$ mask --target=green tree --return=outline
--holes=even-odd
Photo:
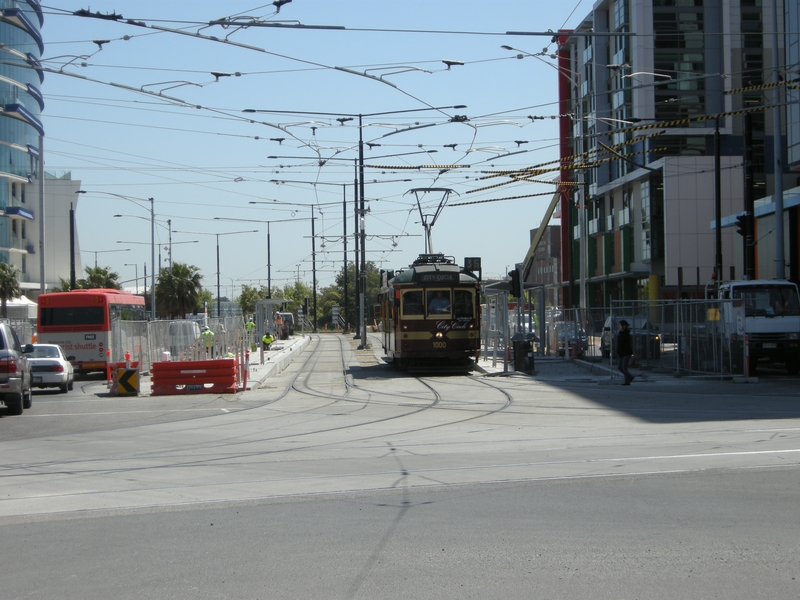
[[[4,263],[0,263],[0,312],[3,318],[7,318],[7,302],[22,295],[18,280],[19,272],[19,268]]]
[[[96,288],[111,289],[122,289],[118,281],[119,275],[108,267],[85,267],[86,278],[76,281],[76,288],[83,289],[92,289]]]
[[[156,286],[156,308],[158,313],[162,315],[168,315],[170,319],[184,318],[186,314],[192,312],[197,305],[198,298],[201,288],[201,276],[197,267],[183,263],[175,262],[171,268],[161,268]]]
[[[59,286],[53,290],[59,292],[64,292],[71,291],[70,281],[59,277]]]
[[[360,317],[359,307],[357,301],[357,286],[360,282],[353,263],[347,263],[347,298],[343,298],[344,288],[344,268],[341,269],[335,280],[335,285],[338,290],[338,297],[334,296],[337,302],[331,302],[331,305],[336,304],[340,305],[340,315],[347,320],[351,328],[356,328]],[[373,307],[377,302],[377,296],[380,291],[380,269],[372,262],[366,262],[366,285],[365,306],[368,322],[373,318]],[[330,316],[326,317],[330,323]]]
[[[206,289],[201,289],[198,294],[197,301],[194,310],[198,313],[202,313],[207,306],[209,311],[209,316],[211,315],[213,296],[211,291]]]

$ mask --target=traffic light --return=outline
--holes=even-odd
[[[516,270],[509,271],[508,274],[511,279],[511,296],[518,298],[522,296],[521,284],[519,271],[515,269]]]
[[[747,232],[747,218],[746,214],[736,216],[736,225],[737,233],[742,236],[746,238]]]

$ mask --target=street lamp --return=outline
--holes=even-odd
[[[140,294],[139,293],[138,282],[138,263],[126,263],[122,266],[134,266],[135,268],[135,279],[136,295]]]
[[[216,259],[217,273],[216,271],[217,279],[217,317],[221,318],[220,281],[220,261],[219,238],[220,236],[250,233],[258,233],[258,230],[250,230],[218,233],[206,232],[184,231],[179,231],[175,230],[175,233],[181,233],[199,235],[212,235],[216,236]]]
[[[311,233],[312,239],[312,290],[314,313],[314,332],[317,332],[317,301],[316,268],[316,256],[315,233],[315,222],[314,205],[296,204],[296,206],[301,206],[303,207],[310,206],[312,214],[311,219],[312,229]],[[251,201],[250,204],[271,204],[273,203],[265,202]],[[284,221],[290,221],[295,222],[303,219],[289,219]],[[269,230],[269,221],[261,221],[268,223],[268,232]],[[237,219],[228,219],[232,221]]]
[[[91,193],[110,195],[130,202],[142,208],[141,202],[147,201],[150,202],[151,238],[151,319],[155,320],[156,315],[155,304],[155,225],[154,198],[151,197],[146,199],[129,196],[103,191],[92,191]],[[83,194],[90,193],[85,190],[77,190],[75,194]]]
[[[267,220],[243,219],[216,217],[213,220],[241,222],[249,222],[266,223],[267,227],[267,236],[266,240],[267,244],[267,279],[268,283],[267,287],[268,293],[268,298],[271,299],[271,249],[270,224],[274,223],[293,222],[297,219]]]
[[[97,255],[100,253],[123,252],[132,250],[129,248],[124,249],[118,249],[104,250],[94,251],[84,250],[90,253],[94,253],[95,256],[94,265],[96,269],[98,266],[98,262]]]
[[[426,111],[442,111],[450,109],[459,109],[466,108],[466,105],[452,105],[454,106],[431,107],[370,113],[359,113],[296,111],[270,111],[254,109],[246,109],[242,112],[253,113],[263,112],[289,114],[302,114],[314,116],[332,116],[341,117],[340,124],[357,117],[359,133],[358,156],[358,175],[359,183],[356,187],[359,195],[359,203],[358,216],[361,260],[360,271],[360,300],[359,304],[360,314],[360,334],[361,342],[359,349],[366,348],[366,314],[364,305],[366,293],[366,258],[365,243],[366,239],[365,224],[364,167],[363,117],[372,117],[405,114]]]
[[[347,207],[346,186],[354,185],[356,228],[358,228],[358,209],[357,202],[358,198],[357,194],[358,178],[356,177],[353,183],[311,181],[305,180],[273,179],[269,181],[278,184],[298,184],[309,185],[315,187],[319,185],[336,186],[341,186],[343,197],[342,201],[343,215],[343,292],[342,297],[344,304],[344,317],[345,323],[349,323],[348,314],[348,278],[347,255]],[[369,158],[383,158],[399,156],[410,154],[428,153],[437,152],[435,149],[428,151],[419,151],[374,157]],[[369,183],[384,183],[407,182],[413,181],[410,179],[396,179],[392,180],[373,181]],[[257,202],[251,201],[250,204],[272,204],[265,202]],[[355,261],[356,271],[358,271],[358,254]],[[358,305],[358,300],[356,296],[353,304]],[[356,253],[359,251],[357,242],[355,248]]]

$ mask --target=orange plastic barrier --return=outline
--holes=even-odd
[[[232,358],[183,362],[153,362],[151,370],[152,395],[172,395],[214,393],[234,393],[238,392],[237,383],[237,370],[236,359]]]

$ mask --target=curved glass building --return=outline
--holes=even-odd
[[[33,231],[38,203],[34,191],[38,167],[40,139],[44,132],[40,118],[44,103],[40,88],[44,75],[37,67],[44,49],[40,28],[43,24],[43,14],[39,0],[0,0],[0,218],[0,261],[21,268],[20,282],[27,281],[28,262],[38,250],[32,241],[39,238]]]

